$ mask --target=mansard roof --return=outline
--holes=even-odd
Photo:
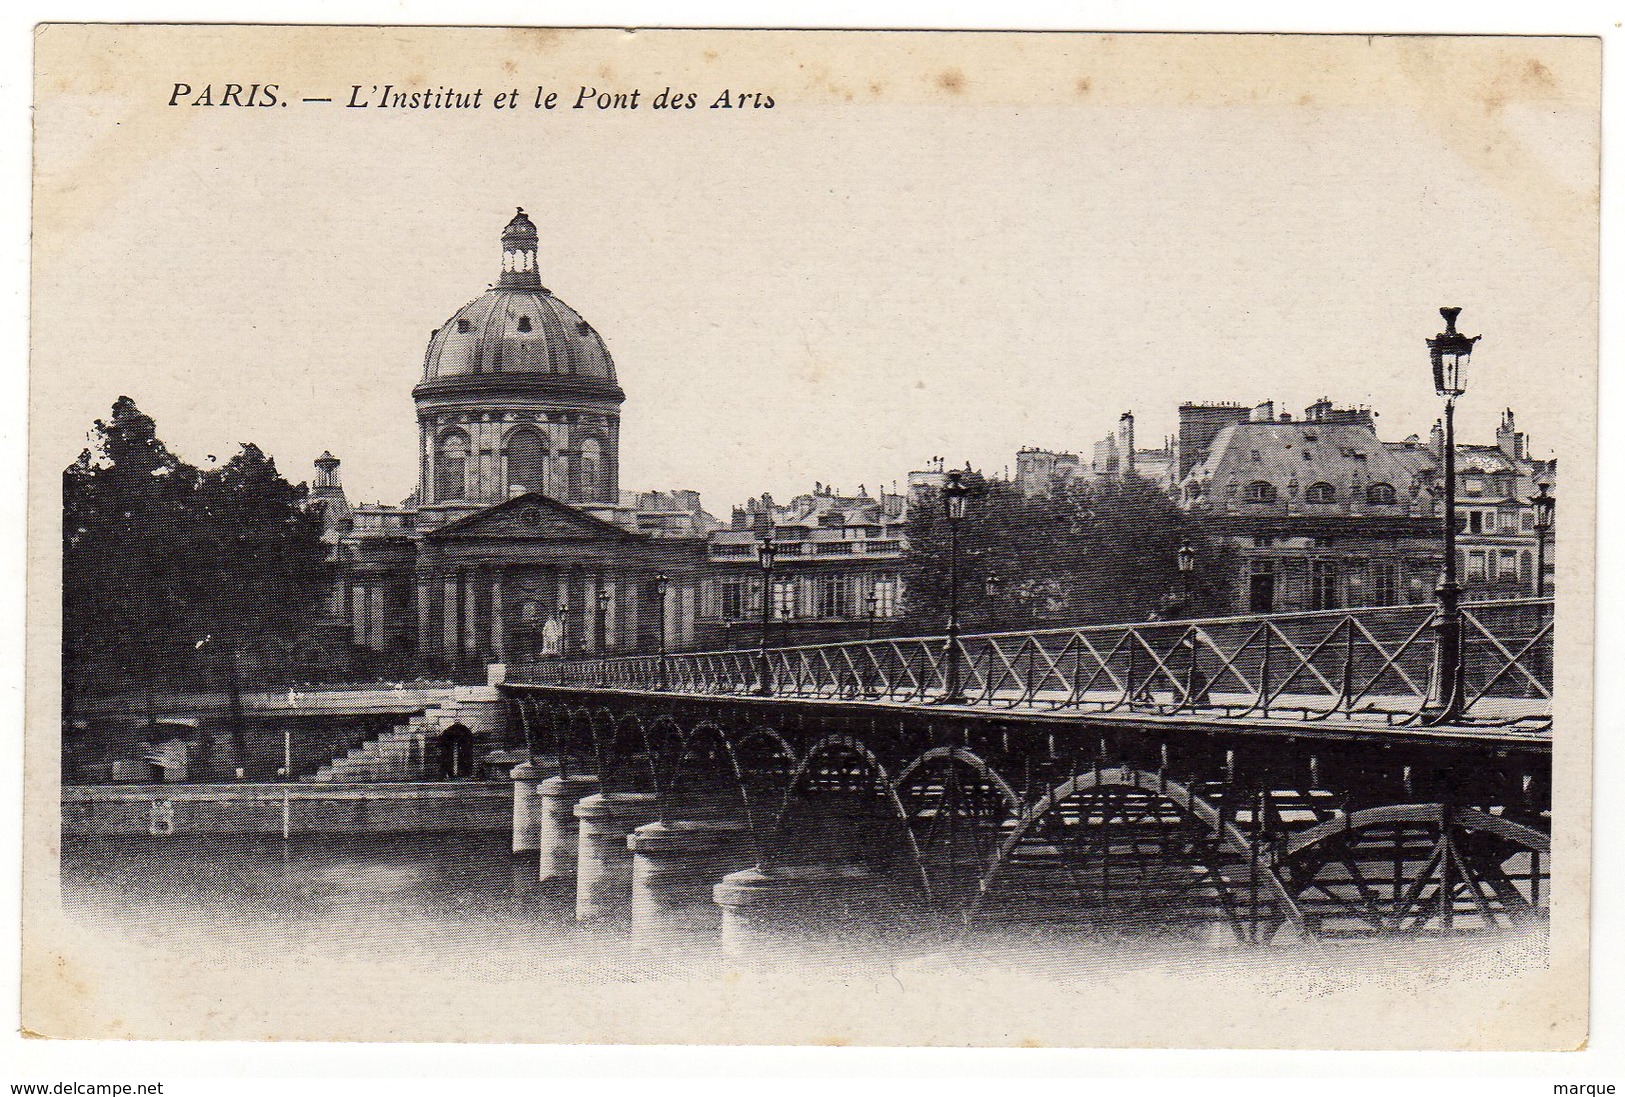
[[[1274,422],[1235,423],[1219,431],[1206,458],[1192,472],[1222,483],[1233,476],[1243,483],[1263,479],[1283,487],[1294,478],[1305,485],[1320,480],[1345,485],[1356,475],[1363,483],[1388,482],[1398,487],[1408,485],[1412,470],[1389,450],[1367,426],[1352,423]]]

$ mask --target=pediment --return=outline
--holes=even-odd
[[[526,493],[457,520],[427,534],[428,538],[441,541],[488,539],[535,541],[623,541],[640,539],[637,535],[539,493]]]

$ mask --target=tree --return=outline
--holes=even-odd
[[[288,483],[259,447],[246,443],[231,460],[204,473],[178,459],[157,436],[155,424],[127,397],[119,397],[109,419],[95,421],[89,445],[64,473],[63,632],[65,712],[78,693],[140,688],[150,701],[155,689],[172,688],[204,662],[223,668],[232,702],[232,736],[240,765],[245,752],[238,700],[240,658],[263,659],[306,633],[325,582],[325,549],[320,539],[320,517],[305,508],[306,485]]]
[[[91,444],[64,473],[63,580],[63,647],[65,688],[84,688],[99,678],[103,686],[138,684],[147,694],[168,679],[183,657],[187,593],[184,571],[174,549],[184,538],[197,471],[176,458],[156,435],[155,423],[126,396],[120,396],[107,420],[96,420],[90,435]]]
[[[239,452],[225,464],[201,473],[191,498],[191,537],[182,550],[187,562],[187,619],[197,644],[213,650],[227,675],[232,707],[231,730],[239,761],[245,753],[239,708],[240,662],[246,656],[260,662],[283,650],[307,628],[325,582],[320,516],[304,507],[306,486],[290,484],[277,470],[274,461],[251,443],[242,443]]]
[[[959,533],[960,617],[964,630],[986,631],[1046,628],[1221,613],[1229,609],[1225,577],[1233,567],[1233,552],[1210,539],[1154,484],[1137,476],[1083,483],[1057,482],[1048,496],[1027,497],[1017,485],[969,473],[965,479],[972,492]],[[943,504],[933,492],[909,509],[908,556],[904,566],[909,616],[920,631],[940,630],[947,615],[949,534]],[[1180,544],[1190,543],[1194,565],[1188,575],[1177,568]]]

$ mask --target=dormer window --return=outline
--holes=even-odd
[[[471,329],[471,324],[469,320],[465,319],[457,319],[457,329],[458,333],[468,333]]]
[[[522,316],[518,319],[517,330],[522,333],[529,333],[532,329],[530,318],[527,316]]]
[[[1244,499],[1250,503],[1261,503],[1265,504],[1274,502],[1276,497],[1275,487],[1267,481],[1256,481],[1247,485]]]
[[[1310,486],[1305,493],[1305,499],[1307,503],[1316,504],[1329,504],[1335,502],[1335,490],[1331,484],[1323,482],[1318,482]]]

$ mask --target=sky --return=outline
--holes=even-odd
[[[398,502],[415,487],[416,427],[411,397],[429,334],[498,276],[500,228],[521,205],[539,226],[541,280],[598,328],[615,358],[623,390],[621,487],[698,490],[714,514],[765,490],[782,499],[821,482],[849,491],[891,485],[935,455],[999,473],[1022,445],[1084,452],[1132,409],[1144,447],[1175,431],[1180,401],[1275,402],[1295,414],[1320,397],[1374,407],[1385,439],[1426,433],[1436,415],[1424,339],[1440,330],[1439,305],[1461,306],[1464,331],[1482,335],[1458,418],[1462,439],[1490,441],[1502,408],[1513,407],[1538,457],[1588,450],[1596,363],[1596,57],[1579,43],[1497,50],[1492,39],[1422,46],[1366,39],[1286,40],[1262,63],[1252,40],[1090,36],[946,47],[881,36],[861,42],[728,41],[726,48],[510,40],[435,51],[410,38],[350,45],[320,57],[262,42],[118,44],[127,54],[88,87],[81,67],[42,55],[35,254],[34,447],[61,467],[120,393],[134,397],[177,453],[200,463],[252,440],[299,480],[324,448],[340,456],[351,500]],[[166,106],[176,73],[222,71],[219,56],[296,94],[346,96],[354,81],[434,86],[611,87],[764,87],[777,92],[773,110],[396,112],[314,104],[261,112]],[[61,43],[64,58],[106,43]]]

